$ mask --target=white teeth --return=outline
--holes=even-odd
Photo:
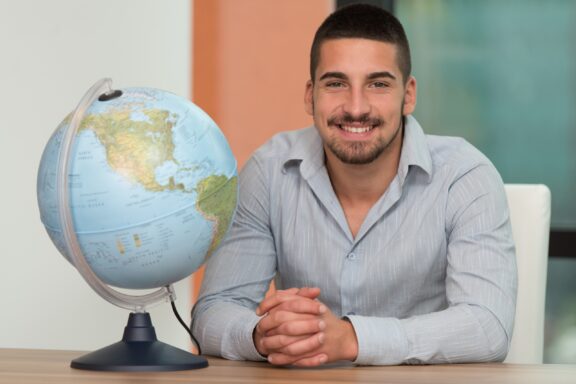
[[[368,132],[371,128],[372,127],[355,127],[345,126],[341,126],[343,130],[347,131],[345,132],[356,133],[364,133]]]

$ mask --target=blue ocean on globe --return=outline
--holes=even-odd
[[[237,198],[237,164],[224,135],[210,117],[190,101],[168,92],[149,88],[122,88],[122,96],[106,101],[95,100],[85,113],[73,143],[69,173],[69,192],[73,223],[84,256],[95,273],[104,283],[120,288],[141,289],[161,287],[185,278],[199,268],[225,235],[234,214]],[[70,114],[57,128],[45,146],[38,172],[37,193],[41,219],[51,239],[61,253],[72,263],[69,248],[64,239],[58,205],[57,177],[59,157],[63,138],[72,118]]]

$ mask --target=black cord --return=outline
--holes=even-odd
[[[201,355],[201,350],[200,345],[196,339],[193,335],[190,328],[187,326],[179,314],[176,308],[175,303],[172,299],[171,301],[171,305],[174,313],[180,324],[183,326],[190,336],[191,339],[195,345],[198,351],[198,355]]]

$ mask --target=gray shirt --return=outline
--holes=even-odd
[[[193,312],[193,332],[201,344],[203,353],[218,355],[231,359],[263,360],[253,345],[252,332],[259,319],[254,312],[274,277],[278,288],[313,286],[321,288],[320,300],[338,316],[345,316],[352,322],[358,341],[357,364],[443,363],[503,360],[508,350],[514,322],[517,282],[515,256],[506,198],[501,177],[488,159],[463,139],[425,135],[415,119],[408,115],[398,172],[387,190],[370,210],[357,234],[353,237],[326,170],[321,139],[314,127],[278,134],[256,152],[241,172],[239,180],[239,205],[230,230],[219,248],[208,261],[200,296]]]

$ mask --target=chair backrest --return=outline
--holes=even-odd
[[[505,188],[509,206],[513,235],[515,239],[518,270],[518,291],[515,324],[510,350],[505,362],[512,363],[541,364],[543,359],[545,296],[546,287],[551,203],[550,190],[544,185],[514,184],[506,184]]]

